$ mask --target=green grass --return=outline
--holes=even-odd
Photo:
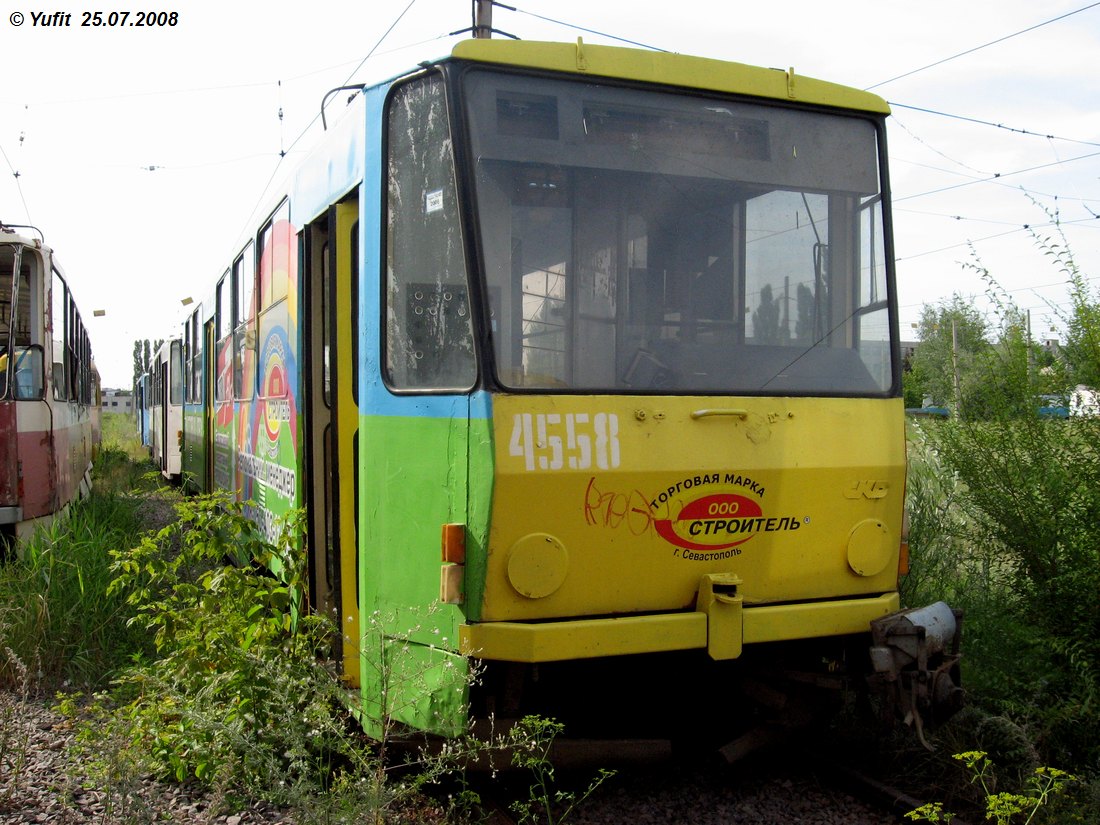
[[[159,486],[148,458],[138,441],[132,417],[105,413],[103,444],[95,460],[92,494],[71,506],[65,515],[42,527],[20,547],[19,557],[0,567],[0,687],[25,687],[28,679],[36,689],[50,690],[63,685],[93,689],[104,686],[132,655],[148,646],[143,633],[127,626],[128,613],[121,597],[106,595],[111,578],[109,551],[128,547],[162,516],[164,508],[151,503],[149,494]]]

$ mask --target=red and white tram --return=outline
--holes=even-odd
[[[33,227],[0,225],[0,532],[6,553],[15,540],[27,536],[37,524],[61,512],[71,502],[90,490],[92,459],[99,435],[95,419],[98,380],[92,360],[89,338],[63,272],[41,232]]]

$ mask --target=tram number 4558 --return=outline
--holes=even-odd
[[[617,415],[612,413],[597,413],[591,416],[587,413],[541,414],[514,414],[509,449],[510,456],[524,458],[525,470],[586,470],[593,466],[605,470],[617,468],[620,463],[619,427]]]

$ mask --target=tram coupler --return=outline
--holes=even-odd
[[[915,729],[922,744],[932,750],[924,736],[924,727],[942,724],[963,707],[965,698],[959,666],[963,614],[940,601],[926,607],[903,610],[872,621],[871,626],[873,644],[869,651],[874,672],[869,681],[872,687],[882,693],[886,702],[883,710],[892,719],[900,718]]]
[[[738,588],[742,581],[738,576],[726,573],[712,573],[702,576],[697,598],[697,611],[705,613],[707,617],[707,649],[711,659],[726,660],[740,657],[743,646],[743,599],[738,593]]]

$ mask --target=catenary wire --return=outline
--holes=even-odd
[[[617,36],[604,32],[548,17],[516,7],[514,11],[543,21],[607,38],[616,41],[659,52],[669,52],[666,49]]]
[[[290,145],[280,156],[276,162],[271,174],[264,186],[260,197],[251,211],[244,227],[239,234],[243,235],[251,224],[256,213],[263,203],[271,186],[277,175],[284,159],[318,121],[321,116],[319,111],[302,130]],[[386,38],[404,17],[417,1],[410,0],[406,6],[394,20],[378,40],[357,65],[348,76],[343,85],[347,85],[351,79],[374,53]]]
[[[16,183],[16,187],[23,205],[27,223],[33,223],[23,189],[21,183],[21,175],[12,165],[8,156],[1,143],[0,146],[0,151]]]
[[[1100,142],[1090,141],[1064,137],[1022,128],[1008,126],[1004,124],[972,117],[943,112],[928,108],[904,104],[891,101],[890,106],[963,121],[980,125],[992,127],[1021,135],[1038,137],[1050,140],[1057,140],[1089,146],[1095,146],[1100,147]],[[909,131],[906,127],[902,126],[904,130]]]
[[[865,87],[865,90],[871,90],[937,66],[1021,35],[1096,7],[1100,5],[1100,1],[1042,22],[994,40],[958,53],[869,86]]]
[[[1007,177],[1059,166],[1100,156],[1100,151],[1044,164],[1034,166],[1003,173],[996,173],[986,178],[974,179],[961,183],[900,197],[893,198],[894,203],[973,185],[978,183],[993,182]]]

